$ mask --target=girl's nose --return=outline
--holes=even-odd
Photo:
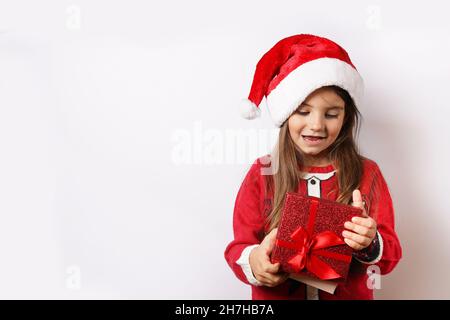
[[[322,130],[324,125],[324,122],[321,116],[319,115],[314,116],[310,117],[310,121],[309,125],[311,129],[316,130]]]

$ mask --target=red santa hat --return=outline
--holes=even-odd
[[[324,86],[336,85],[346,90],[352,98],[357,107],[361,101],[364,87],[363,80],[344,49],[334,42],[322,37],[306,34],[301,34],[288,37],[280,41],[267,52],[263,56],[257,64],[248,100],[244,101],[242,116],[247,119],[254,119],[260,115],[260,103],[265,95],[268,110],[272,119],[279,128],[307,97],[313,91]]]

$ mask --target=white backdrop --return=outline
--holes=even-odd
[[[232,239],[232,216],[235,197],[241,182],[251,163],[270,149],[277,134],[264,108],[261,120],[247,121],[239,117],[239,101],[247,96],[256,63],[263,53],[283,37],[299,33],[311,33],[331,38],[348,50],[353,61],[365,79],[366,95],[361,111],[364,119],[359,141],[364,154],[378,163],[389,185],[396,212],[397,230],[405,255],[396,269],[382,279],[382,288],[376,292],[376,297],[388,299],[450,298],[450,215],[449,184],[450,173],[448,84],[450,80],[448,7],[444,1],[428,1],[420,3],[383,1],[323,1],[316,5],[305,1],[165,1],[30,1],[0,1],[0,298],[119,299],[250,299],[250,288],[236,278],[223,257],[224,248]]]

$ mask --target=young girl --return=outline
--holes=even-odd
[[[252,286],[252,299],[373,299],[372,271],[378,271],[382,275],[391,272],[403,255],[394,225],[394,210],[388,187],[378,165],[373,161],[359,154],[353,135],[357,134],[360,114],[358,110],[363,90],[363,81],[345,50],[333,41],[317,36],[301,34],[289,37],[280,41],[263,56],[257,65],[244,116],[249,119],[257,117],[260,112],[259,105],[264,96],[272,119],[280,129],[278,142],[272,153],[256,160],[248,172],[237,194],[233,217],[234,239],[225,249],[225,258],[236,276],[243,282]],[[353,257],[346,282],[337,286],[333,295],[292,279],[280,269],[279,263],[273,265],[270,260],[287,191],[306,195],[320,197],[363,208],[363,216],[345,222],[342,238],[353,250]]]

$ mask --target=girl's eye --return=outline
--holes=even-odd
[[[336,118],[340,115],[336,115],[326,114],[325,116],[328,118]],[[309,112],[307,112],[297,111],[297,113],[303,116],[305,116],[309,114]]]

